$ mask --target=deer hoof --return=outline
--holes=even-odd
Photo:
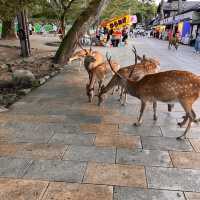
[[[199,123],[200,121],[200,119],[194,119],[193,122],[195,123]]]
[[[133,124],[133,125],[137,127],[141,126],[141,123],[137,122]]]
[[[156,117],[155,115],[153,118],[154,121],[157,121],[158,119],[157,115]]]
[[[184,136],[180,136],[175,139],[177,140],[182,140],[187,138]]]
[[[181,128],[186,124],[182,122],[178,122],[177,125]]]

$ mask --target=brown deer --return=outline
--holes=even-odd
[[[107,74],[112,73],[112,71],[110,67],[108,62],[106,62],[106,61],[99,64],[96,64],[96,59],[92,56],[87,55],[85,58],[84,63],[86,69],[87,69],[89,76],[89,84],[86,85],[86,92],[88,96],[89,100],[89,102],[92,102],[94,95],[94,87],[96,82],[98,81],[99,84],[98,93],[99,94],[101,86]],[[111,61],[112,66],[114,71],[118,71],[120,67],[120,66],[117,62],[113,61]]]
[[[157,73],[160,69],[159,64],[160,66],[160,62],[158,60],[150,58],[146,58],[145,54],[142,59],[139,55],[138,57],[135,47],[133,47],[132,50],[134,52],[135,56],[135,65],[133,65],[119,69],[118,73],[122,75],[124,77],[126,77],[136,81],[140,80],[141,78],[147,74]],[[102,86],[100,91],[100,95],[102,95],[106,93],[115,86],[118,85],[122,86],[121,87],[120,101],[124,106],[127,99],[127,95],[124,84],[120,77],[119,76],[115,74],[107,85],[106,87]],[[142,62],[141,63],[137,63],[137,59],[138,59]],[[124,97],[124,101],[122,101],[123,95]],[[100,106],[100,101],[99,104]]]
[[[76,36],[77,44],[81,49],[77,51],[71,56],[69,60],[69,64],[73,63],[71,62],[75,60],[80,60],[80,65],[81,67],[84,63],[84,60],[86,56],[92,56],[94,57],[96,61],[95,60],[94,66],[99,64],[105,61],[105,58],[104,57],[100,52],[92,50],[92,43],[91,41],[90,47],[89,49],[85,49],[81,44],[79,40],[80,40],[78,35],[76,32]],[[89,71],[87,70],[89,69],[85,68],[87,72]]]
[[[123,76],[117,72],[113,71],[114,73],[120,77],[123,81],[127,91],[131,95],[141,100],[141,105],[140,114],[137,123],[134,125],[138,126],[142,124],[142,118],[147,102],[153,102],[154,120],[158,119],[157,118],[156,111],[157,105],[157,101],[166,102],[164,103],[172,102],[176,102],[180,103],[184,110],[186,114],[184,120],[177,124],[181,127],[185,125],[188,122],[187,126],[182,136],[176,138],[179,139],[186,138],[186,133],[190,130],[192,122],[198,122],[200,119],[196,119],[196,115],[192,107],[193,103],[199,98],[200,94],[200,80],[199,76],[187,71],[173,70],[162,72],[157,73],[144,76],[141,80],[137,81],[132,80]],[[112,70],[112,63],[110,62],[111,58],[109,58],[108,61]]]

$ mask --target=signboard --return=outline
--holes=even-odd
[[[118,29],[118,28],[120,29],[126,26],[129,26],[133,24],[133,23],[137,23],[137,17],[136,15],[132,16],[130,15],[126,15],[124,16],[116,17],[108,21],[105,21],[101,23],[103,27],[104,26],[107,27],[109,29]]]

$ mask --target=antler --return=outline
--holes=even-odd
[[[111,62],[111,54],[109,58],[108,52],[106,52],[106,53],[106,58],[109,64],[112,71],[116,74],[122,79],[124,80],[126,78],[122,76],[117,72],[113,69]]]
[[[90,34],[90,41],[91,41],[90,45],[90,49],[89,50],[91,54],[92,50],[92,36]]]
[[[135,66],[137,63],[137,59],[140,57],[137,55],[137,51],[135,46],[133,44],[132,49],[132,50],[135,56]],[[129,75],[129,78],[131,78],[134,70],[135,68],[134,66]]]
[[[80,43],[78,33],[76,31],[76,37],[77,43],[80,48],[86,52],[86,56],[88,53],[89,52],[85,49],[83,47]]]
[[[138,59],[137,51],[134,45],[132,46],[132,50],[135,56],[135,64],[137,64],[137,57]]]

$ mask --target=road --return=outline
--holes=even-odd
[[[137,119],[140,104],[137,99],[129,96],[127,105],[123,107],[119,105],[117,93],[113,96],[109,94],[103,106],[98,108],[96,97],[93,103],[88,103],[85,93],[85,85],[87,81],[87,74],[82,67],[80,72],[76,63],[71,66],[67,66],[63,72],[13,105],[8,113],[0,113],[0,199],[5,200],[21,199],[34,200],[62,200],[67,199],[76,200],[200,200],[200,129],[199,125],[194,124],[186,140],[179,141],[175,138],[183,133],[183,129],[177,128],[177,123],[184,114],[181,108],[177,105],[172,113],[168,113],[166,105],[159,103],[158,110],[158,122],[153,122],[151,105],[145,112],[143,125],[137,129],[132,125]],[[135,44],[140,55],[144,53],[148,56],[152,56],[160,59],[162,69],[186,69],[200,74],[200,55],[195,55],[190,47],[182,46],[177,52],[173,50],[169,51],[166,42],[152,39],[141,39],[129,42]],[[133,57],[130,48],[96,48],[103,52],[110,51],[114,59],[118,60],[123,67],[132,63]],[[200,113],[200,104],[196,103],[195,110]]]

